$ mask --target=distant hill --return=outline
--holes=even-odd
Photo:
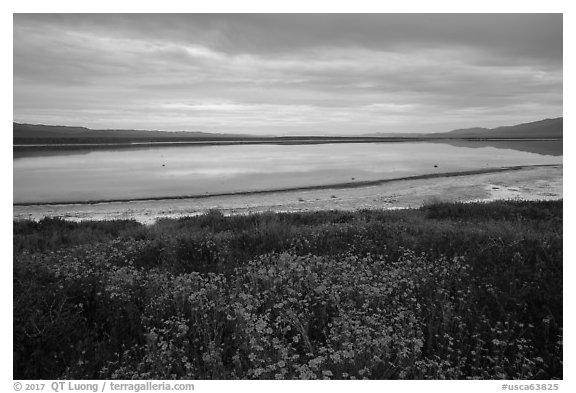
[[[563,118],[548,119],[511,126],[505,126],[492,129],[482,128],[478,128],[460,129],[448,132],[431,134],[429,136],[440,137],[469,138],[563,138]]]
[[[191,132],[185,131],[170,132],[166,131],[130,130],[118,129],[96,130],[83,127],[40,125],[13,123],[13,141],[15,144],[24,143],[92,143],[115,142],[159,141],[199,140],[232,139],[245,138],[249,136],[245,135],[237,135],[200,132],[196,131]]]
[[[395,133],[384,133],[372,134],[369,136],[382,137],[433,138],[472,138],[476,139],[493,138],[501,138],[505,139],[510,138],[528,139],[537,138],[552,138],[554,139],[563,138],[563,118],[548,119],[511,126],[504,126],[491,129],[478,127],[465,129],[459,129],[447,132],[433,133]]]
[[[550,119],[510,126],[505,126],[492,129],[482,128],[475,128],[461,129],[440,133],[380,133],[354,137],[316,137],[312,136],[290,137],[259,137],[248,135],[211,133],[195,131],[179,131],[175,132],[161,131],[131,130],[120,129],[96,130],[83,127],[55,126],[13,123],[13,144],[66,144],[152,142],[218,141],[245,141],[266,140],[288,142],[297,142],[305,139],[313,141],[334,140],[343,141],[347,139],[377,138],[426,139],[494,139],[536,139],[547,138],[556,139],[563,138],[563,117],[554,119]]]

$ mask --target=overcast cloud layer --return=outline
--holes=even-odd
[[[453,14],[253,15],[113,15],[18,15],[14,15],[14,122],[88,126],[92,128],[128,128],[264,134],[359,134],[377,132],[430,132],[477,126],[492,127],[562,116],[562,16],[558,14],[492,14],[457,15]]]

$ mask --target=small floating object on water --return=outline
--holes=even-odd
[[[351,180],[355,180],[354,176],[353,178],[352,176]]]
[[[439,167],[437,166],[439,165],[434,165],[435,168]]]
[[[165,164],[162,164],[162,167],[165,167]]]

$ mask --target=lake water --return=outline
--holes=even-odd
[[[75,202],[189,196],[291,188],[388,179],[419,175],[523,165],[562,164],[562,141],[534,142],[454,142],[450,144],[435,142],[367,143],[352,143],[297,145],[162,146],[134,147],[126,149],[84,150],[14,151],[13,168],[13,203]]]

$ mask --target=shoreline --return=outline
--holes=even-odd
[[[531,168],[548,167],[558,167],[558,164],[538,164],[536,165],[523,165],[469,170],[465,171],[434,173],[385,179],[370,180],[353,182],[347,182],[324,185],[317,185],[257,190],[224,192],[222,193],[167,196],[132,198],[104,199],[81,201],[62,201],[40,202],[29,202],[13,203],[13,207],[20,206],[47,206],[70,205],[91,205],[109,203],[122,203],[156,201],[187,200],[234,196],[245,196],[303,191],[334,190],[368,187],[380,185],[393,182],[454,177],[522,170]]]
[[[39,220],[45,217],[59,217],[69,221],[131,219],[146,224],[151,224],[162,218],[176,218],[202,214],[212,209],[220,210],[225,215],[247,214],[270,211],[279,212],[317,211],[324,210],[392,209],[415,208],[434,201],[458,202],[487,201],[501,199],[547,200],[562,199],[563,165],[539,165],[497,168],[489,171],[485,169],[444,174],[419,175],[415,177],[343,184],[339,186],[321,186],[284,190],[275,190],[207,196],[192,198],[154,199],[75,204],[45,204],[13,205],[13,220]]]
[[[126,141],[90,142],[82,143],[75,142],[53,143],[13,143],[13,150],[20,150],[78,148],[123,148],[147,146],[196,145],[206,145],[210,146],[225,145],[276,144],[294,144],[298,145],[315,144],[356,143],[382,143],[415,142],[461,141],[563,141],[563,138],[540,138],[536,137],[528,138],[515,138],[511,137],[507,138],[485,137],[425,137],[421,136],[415,137],[404,136],[396,137],[363,136],[353,137],[329,137],[319,136],[317,137],[280,137],[233,139],[222,138],[220,139],[210,139],[182,140]]]

